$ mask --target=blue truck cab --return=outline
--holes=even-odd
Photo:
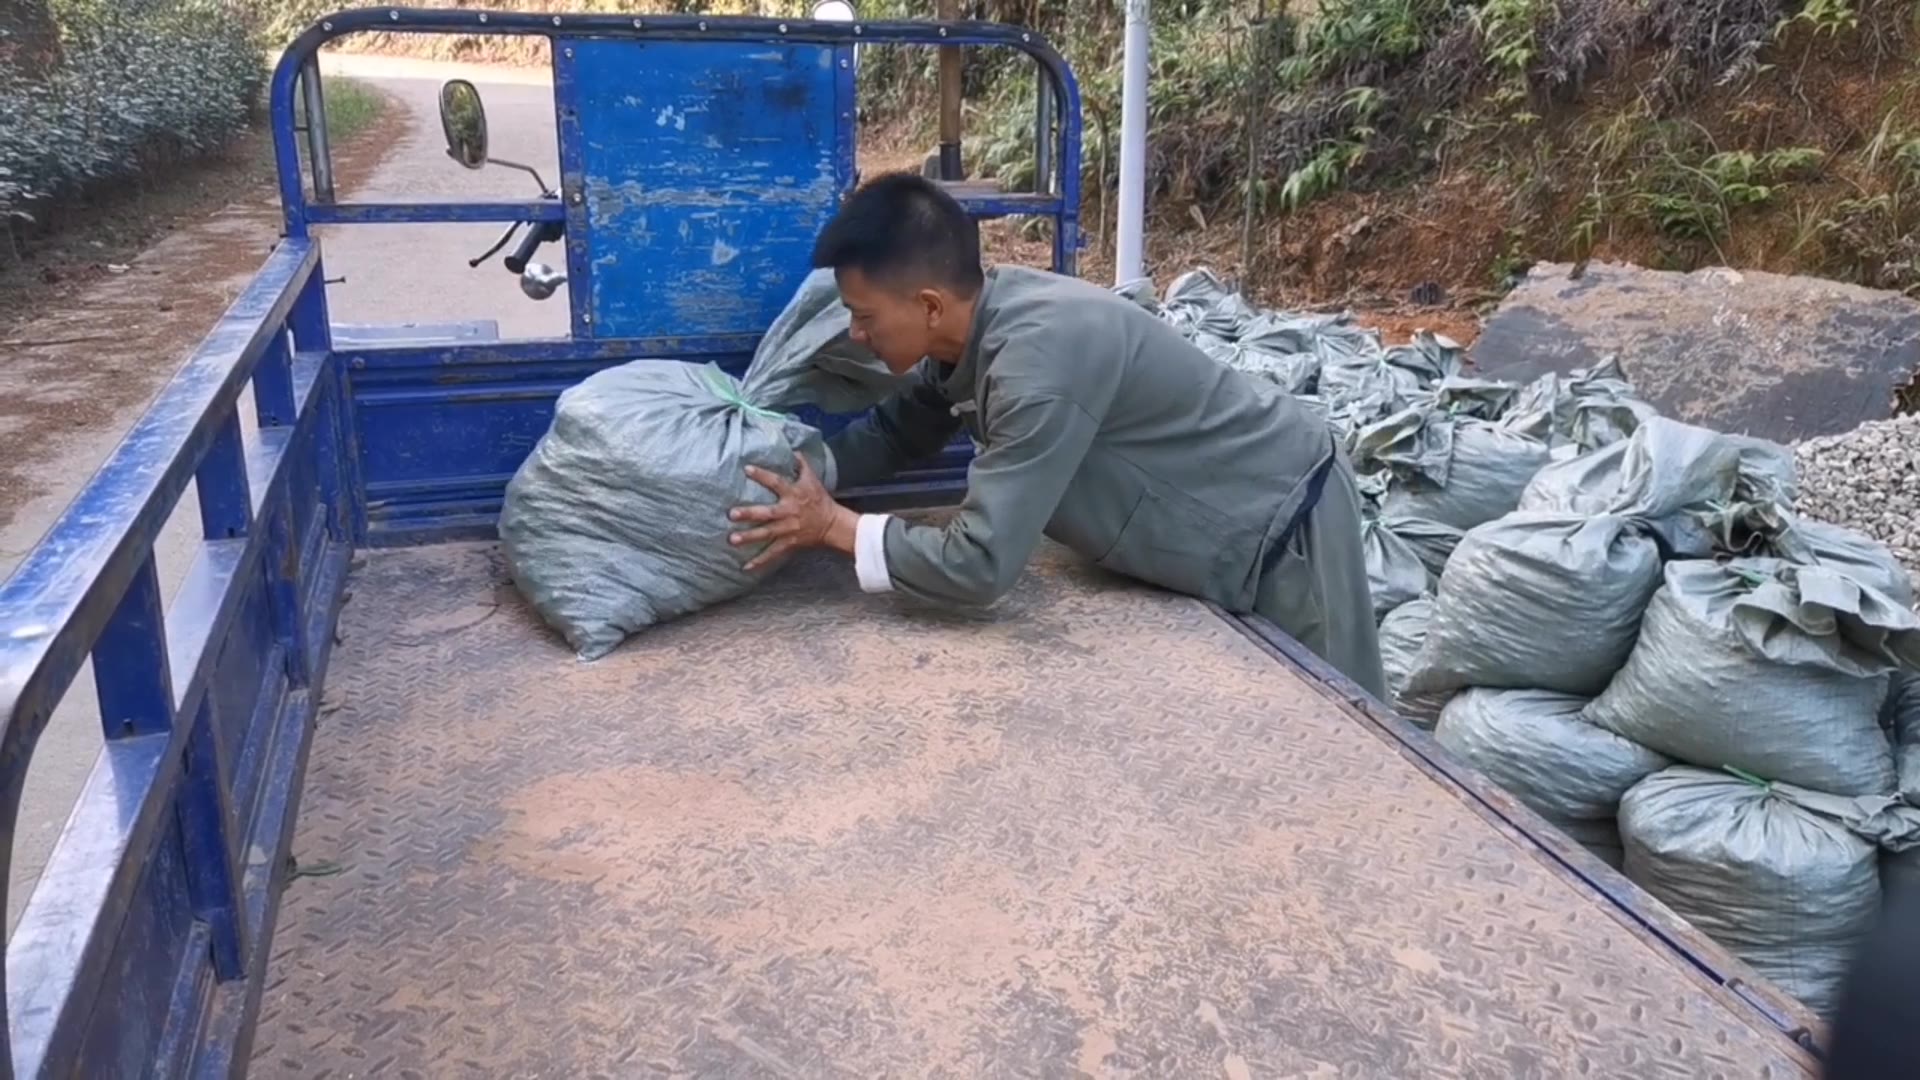
[[[1050,548],[1011,598],[988,613],[931,612],[857,594],[844,567],[802,559],[743,600],[647,632],[595,664],[578,664],[517,597],[491,537],[506,482],[549,423],[558,392],[606,366],[666,357],[740,368],[807,270],[811,240],[854,184],[857,50],[869,45],[1017,50],[1040,79],[1032,190],[956,187],[975,215],[1043,218],[1062,273],[1079,250],[1080,98],[1073,71],[1046,41],[1017,25],[375,9],[324,18],[285,51],[270,89],[286,233],[261,270],[0,592],[0,831],[10,852],[25,774],[54,710],[91,657],[106,744],[6,951],[4,1067],[16,1077],[259,1076],[1805,1076],[1817,1071],[1818,1027],[1802,1009],[1264,622],[1113,580]],[[370,203],[337,198],[324,144],[302,158],[297,104],[323,130],[317,50],[367,31],[549,38],[558,182],[523,201]],[[534,304],[565,290],[569,335],[504,341],[488,326],[336,327],[316,229],[478,221],[514,227],[497,250]],[[854,501],[910,509],[951,505],[964,483],[965,445]],[[153,557],[159,530],[191,485],[203,538],[182,586],[165,598]],[[456,82],[442,99],[451,156],[470,168],[489,163],[479,92]]]

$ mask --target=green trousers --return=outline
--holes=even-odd
[[[1254,609],[1378,699],[1386,700],[1385,682],[1362,545],[1361,500],[1350,465],[1342,455],[1329,473],[1320,499],[1288,543],[1287,550],[1260,579]]]

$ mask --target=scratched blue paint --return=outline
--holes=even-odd
[[[210,705],[202,704],[186,733],[188,741],[178,809],[189,896],[197,918],[207,924],[215,974],[224,981],[242,976],[246,946],[239,918],[235,868],[234,826],[227,800],[231,787],[212,725]]]
[[[204,538],[221,539],[245,535],[251,516],[251,496],[246,467],[246,457],[238,417],[231,417],[217,429],[205,456],[196,471],[195,485],[199,502]]]
[[[580,42],[556,43],[552,49],[554,110],[561,171],[561,188],[565,219],[562,241],[565,266],[570,282],[585,282],[591,273],[586,243],[589,230],[589,212],[585,203],[584,142],[580,112],[581,101],[576,58]],[[591,290],[571,287],[567,290],[571,336],[579,342],[607,335],[593,322]]]
[[[75,1027],[80,1037],[71,1068],[60,1072],[77,1077],[132,1077],[145,1075],[155,1050],[165,1038],[175,977],[182,965],[205,965],[209,957],[188,952],[194,918],[187,885],[186,857],[178,821],[168,816],[151,854],[146,857],[136,891],[128,898],[126,924],[115,928],[114,946],[106,964],[104,986],[112,988],[112,1008],[95,1010]]]
[[[101,722],[106,739],[166,732],[172,724],[174,700],[165,647],[164,605],[154,561],[150,554],[134,575],[92,648]]]
[[[633,337],[761,332],[778,315],[809,268],[813,240],[837,207],[845,182],[836,48],[819,44],[692,43],[568,41],[576,93],[586,227],[583,243],[594,335]]]

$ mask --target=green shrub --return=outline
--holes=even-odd
[[[51,5],[62,36],[61,63],[40,78],[30,79],[11,68],[0,75],[0,183],[0,219],[10,223],[30,216],[36,201],[69,197],[90,187],[218,149],[247,125],[264,77],[262,56],[235,5],[217,0],[58,0]]]

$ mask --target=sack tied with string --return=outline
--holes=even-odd
[[[1840,795],[1887,795],[1896,789],[1894,754],[1879,720],[1889,689],[1889,675],[1898,668],[1920,666],[1920,615],[1836,569],[1747,557],[1723,563],[1703,560],[1676,561],[1666,566],[1664,584],[1647,608],[1638,640],[1626,665],[1585,712],[1593,723],[1684,762],[1707,767],[1733,766],[1764,778]]]
[[[632,633],[745,593],[757,580],[743,568],[759,550],[730,547],[728,511],[739,505],[772,502],[772,494],[744,474],[748,464],[793,478],[797,452],[832,490],[836,468],[820,431],[784,412],[808,404],[835,414],[862,410],[888,396],[898,381],[875,356],[847,339],[848,317],[828,270],[811,273],[762,341],[744,378],[737,381],[714,365],[643,359],[595,374],[560,396],[553,424],[509,484],[498,528],[515,582],[542,617],[562,635],[583,661],[604,657]]]
[[[1920,811],[1887,796],[1843,797],[1741,774],[1679,766],[1650,775],[1623,796],[1618,819],[1625,850],[1626,876],[1780,987],[1831,1020],[1840,984],[1863,937],[1870,931],[1880,903],[1879,859],[1920,851]]]

